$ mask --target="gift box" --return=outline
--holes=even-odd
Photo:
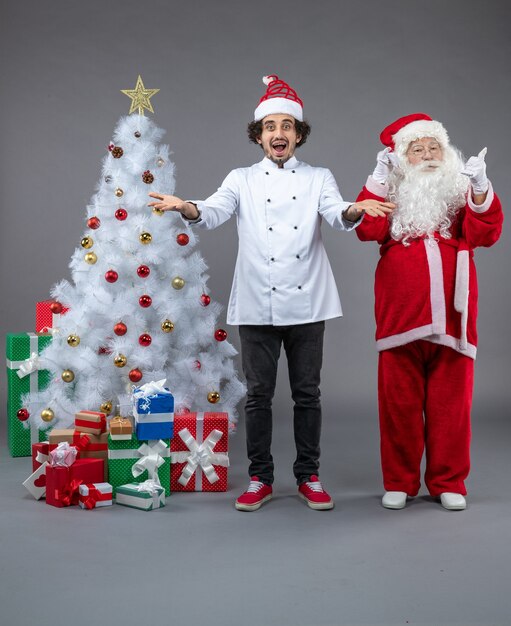
[[[53,300],[47,300],[36,303],[36,332],[48,333],[52,329],[60,327],[60,317],[66,313],[69,309],[63,306],[60,313],[53,313],[50,307],[56,302]]]
[[[131,420],[120,416],[117,416],[111,419],[109,427],[110,433],[112,440],[131,440],[133,433],[133,426]]]
[[[100,483],[80,484],[79,489],[79,498],[78,503],[81,508],[86,509],[91,509],[100,507],[111,506],[112,504],[112,485],[106,482]]]
[[[175,436],[171,443],[171,490],[181,492],[201,491],[208,492],[219,492],[227,490],[227,475],[229,463],[228,452],[228,413],[219,413],[208,412],[204,413],[191,413],[176,415],[174,423],[175,431]]]
[[[133,434],[130,440],[115,440],[108,436],[108,466],[109,482],[113,485],[114,497],[116,497],[117,488],[127,483],[142,482],[148,479],[154,479],[164,487],[166,496],[170,495],[170,439],[145,441],[140,440]]]
[[[106,431],[106,413],[84,410],[75,414],[75,428],[77,431],[87,433],[99,435]]]
[[[103,481],[104,467],[104,459],[86,458],[88,459],[77,459],[70,467],[46,465],[46,503],[56,507],[63,507],[78,503],[79,495],[78,491],[80,484],[98,483]]]
[[[135,419],[136,435],[139,440],[168,439],[173,438],[174,400],[173,396],[169,390],[163,386],[164,380],[160,381],[147,383],[134,390],[133,395],[133,414]]]
[[[39,431],[35,423],[21,422],[18,418],[17,413],[22,407],[22,397],[30,392],[40,391],[47,387],[51,379],[51,373],[47,370],[39,369],[38,355],[50,342],[53,337],[49,334],[21,333],[7,333],[6,340],[7,374],[8,384],[8,447],[12,457],[28,456],[32,454],[31,445],[39,441],[43,441],[47,438],[46,431]]]
[[[32,444],[32,467],[34,472],[43,464],[49,460],[49,441],[44,441],[46,442],[41,442]]]
[[[53,450],[60,442],[67,442],[78,447],[79,452],[77,458],[84,459],[91,458],[104,459],[104,471],[103,482],[108,481],[108,433],[102,433],[99,435],[81,432],[74,429],[54,429],[48,434],[49,444],[49,450]]]
[[[165,506],[165,493],[163,488],[154,481],[148,480],[142,483],[132,483],[119,486],[116,491],[116,503],[133,508],[136,508],[148,511],[160,508]]]
[[[45,460],[22,484],[37,501],[46,495],[46,468],[49,464]]]

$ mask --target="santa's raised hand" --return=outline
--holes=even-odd
[[[466,163],[464,168],[461,173],[469,178],[474,195],[481,195],[487,193],[489,186],[489,181],[486,174],[486,167],[485,158],[487,151],[487,146],[481,150],[477,156],[470,157]]]
[[[376,159],[377,161],[372,177],[375,181],[381,184],[386,184],[388,178],[393,168],[399,168],[399,162],[397,157],[390,147],[388,147],[378,152]]]

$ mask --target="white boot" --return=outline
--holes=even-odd
[[[464,496],[458,493],[445,492],[440,495],[441,504],[445,509],[450,510],[462,510],[466,509],[466,500]]]
[[[382,506],[389,509],[401,509],[405,507],[407,499],[407,493],[400,491],[387,491],[384,495],[382,499]]]

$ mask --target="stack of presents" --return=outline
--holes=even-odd
[[[51,372],[37,368],[37,356],[52,339],[51,328],[55,328],[58,322],[50,309],[51,301],[37,303],[36,333],[7,334],[8,412],[8,445],[12,456],[32,456],[33,473],[22,483],[37,500],[45,498],[47,504],[58,507],[77,505],[85,509],[94,509],[115,503],[144,510],[162,508],[171,492],[193,492],[198,491],[219,492],[227,490],[228,452],[228,415],[224,413],[193,413],[174,414],[174,399],[170,390],[164,386],[164,381],[151,382],[134,389],[126,415],[109,416],[86,407],[75,415],[74,428],[40,430],[23,422],[22,397],[30,391],[42,390],[50,384]]]

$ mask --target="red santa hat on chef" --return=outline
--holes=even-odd
[[[295,90],[291,88],[288,84],[279,79],[277,75],[263,76],[263,83],[268,86],[266,92],[260,101],[254,113],[254,121],[258,121],[271,114],[288,114],[299,121],[303,121],[303,102],[298,96]]]
[[[380,139],[384,146],[390,147],[400,156],[404,156],[410,143],[415,140],[425,137],[434,137],[440,144],[444,148],[449,145],[449,138],[445,127],[439,122],[434,120],[426,114],[422,113],[415,113],[398,119],[386,127],[380,134]]]

